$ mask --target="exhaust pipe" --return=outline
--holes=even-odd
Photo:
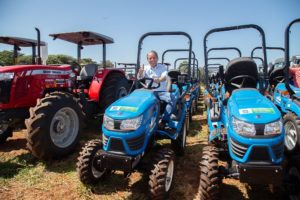
[[[41,55],[41,49],[40,34],[40,30],[39,29],[35,27],[35,29],[37,32],[37,46],[38,54],[36,60],[37,58],[37,64],[40,65],[42,64]]]

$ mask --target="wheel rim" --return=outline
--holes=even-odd
[[[123,97],[127,95],[127,91],[125,87],[121,87],[119,90],[118,94],[118,98],[119,98]]]
[[[289,121],[285,123],[285,144],[286,148],[290,151],[294,149],[296,147],[297,139],[297,131],[295,125],[290,121]]]
[[[291,167],[293,168],[290,168],[288,173],[292,180],[292,184],[296,185],[294,186],[300,185],[300,173],[297,169],[296,167]],[[300,196],[300,194],[298,190],[297,189],[298,193],[299,194],[290,194],[289,196],[291,200],[298,200]]]
[[[6,133],[4,132],[8,129],[8,125],[4,124],[1,124],[0,127],[0,135]]]
[[[106,171],[105,169],[101,171],[98,170],[98,168],[97,170],[95,166],[97,166],[97,160],[95,158],[99,157],[97,155],[101,154],[99,152],[99,150],[93,158],[92,161],[92,168],[91,168],[93,176],[97,179],[102,177]]]
[[[166,176],[165,187],[165,191],[168,192],[171,186],[174,172],[174,161],[172,160],[170,160],[168,167],[167,175]]]
[[[69,146],[73,143],[77,136],[79,131],[79,120],[76,112],[72,109],[68,107],[64,107],[57,111],[53,118],[51,122],[50,129],[50,136],[52,141],[57,147],[61,148],[65,148]]]

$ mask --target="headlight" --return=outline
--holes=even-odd
[[[239,120],[234,117],[232,117],[232,123],[234,131],[240,135],[245,136],[255,136],[256,134],[256,132],[254,124],[249,123]]]
[[[14,75],[14,73],[12,72],[8,72],[6,73],[0,73],[0,81],[6,80],[10,80],[13,79]]]
[[[109,130],[113,130],[114,128],[114,120],[105,115],[104,114],[103,120],[103,124],[105,128]]]
[[[273,122],[265,125],[264,134],[265,135],[273,135],[280,134],[282,129],[282,124],[281,120],[280,120]]]
[[[143,115],[140,116],[135,118],[123,120],[121,122],[120,129],[123,130],[134,130],[138,129],[141,125],[142,123]]]

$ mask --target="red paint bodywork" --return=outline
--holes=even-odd
[[[70,76],[71,70],[70,65],[55,66],[37,65],[21,65],[17,66],[6,66],[0,68],[0,73],[10,72],[14,72],[14,77],[11,86],[9,102],[7,103],[0,103],[0,109],[22,108],[31,107],[36,105],[37,98],[41,98],[45,95],[45,91],[49,88],[67,88],[71,86],[71,81]],[[63,73],[61,74],[55,74],[57,73],[50,74],[53,72]]]

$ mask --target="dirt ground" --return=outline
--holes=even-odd
[[[15,132],[13,138],[10,138],[5,144],[1,144],[0,149],[0,199],[34,200],[45,199],[49,200],[56,199],[72,200],[75,199],[106,199],[110,200],[125,199],[147,199],[147,177],[145,173],[135,172],[129,177],[125,178],[121,172],[114,173],[98,184],[92,187],[87,187],[81,184],[78,178],[75,165],[80,149],[87,140],[100,137],[100,126],[96,123],[93,127],[86,129],[83,137],[75,152],[63,160],[44,163],[35,159],[26,148],[26,141],[24,137],[25,130]],[[169,199],[181,200],[188,199],[198,199],[198,191],[200,171],[199,170],[199,163],[203,146],[207,143],[207,129],[206,120],[204,116],[199,113],[193,119],[189,133],[185,156],[176,158],[176,162],[175,175]],[[282,195],[278,189],[266,188],[257,188],[253,190],[236,180],[230,179],[225,179],[222,184],[221,199],[227,200],[256,199],[281,199]]]

